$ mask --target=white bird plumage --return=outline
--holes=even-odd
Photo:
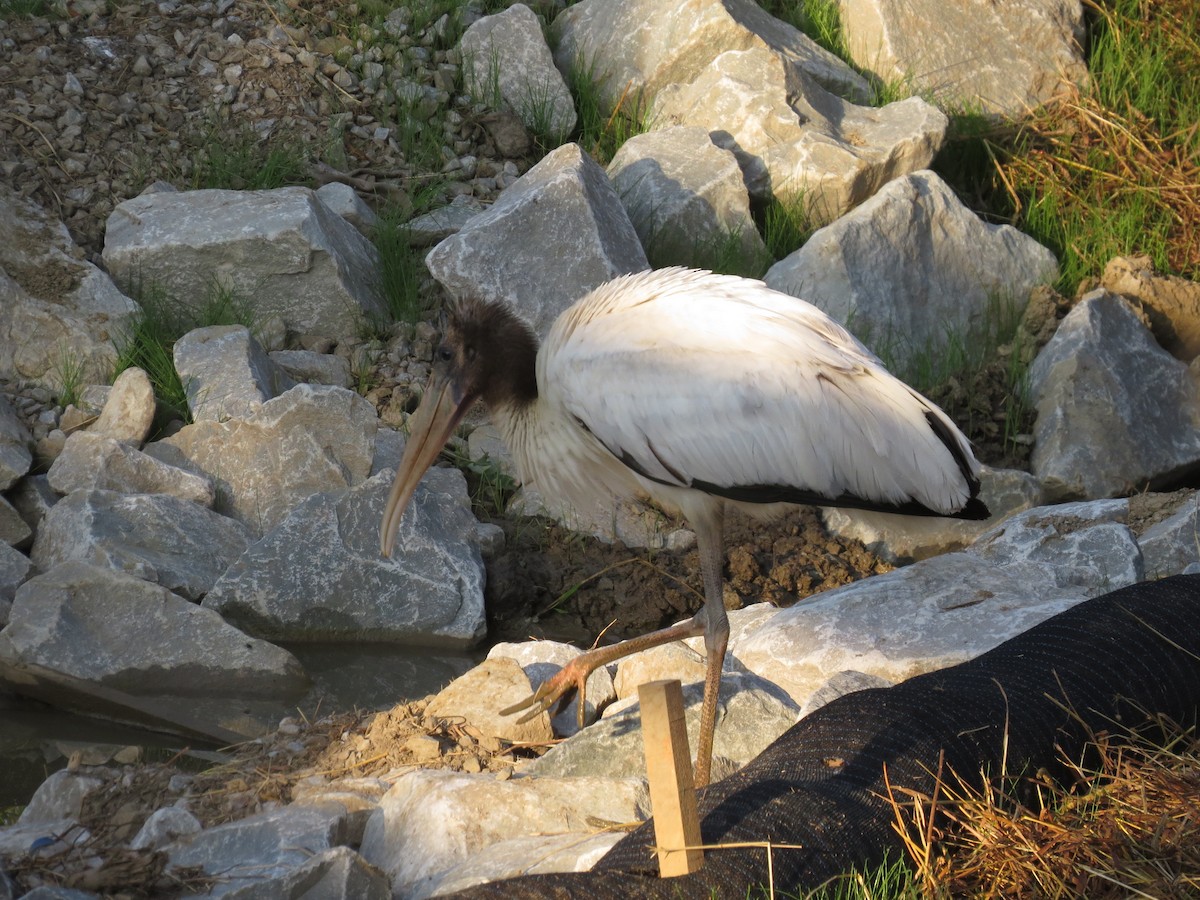
[[[614,279],[566,310],[553,325],[536,363],[541,421],[579,422],[587,428],[556,429],[553,455],[533,449],[535,442],[497,416],[525,476],[547,493],[582,506],[610,493],[629,494],[639,488],[653,495],[666,486],[689,487],[694,480],[722,488],[791,487],[834,501],[847,495],[887,506],[917,502],[934,513],[951,514],[967,503],[971,491],[951,452],[925,418],[933,414],[956,439],[960,458],[967,461],[972,479],[979,473],[967,441],[942,411],[886,371],[880,361],[851,334],[810,303],[772,290],[760,281],[683,269],[664,269]]]
[[[511,310],[499,304],[465,300],[452,310],[427,393],[411,424],[413,433],[400,466],[381,530],[382,552],[388,554],[412,491],[469,405],[482,396],[528,484],[584,510],[609,497],[646,495],[682,512],[697,533],[705,584],[706,608],[694,618],[664,631],[586,653],[525,703],[539,713],[577,688],[595,667],[639,648],[704,633],[709,660],[696,773],[699,783],[708,781],[720,673],[728,632],[722,597],[722,523],[727,504],[759,512],[783,502],[861,507],[917,514],[983,518],[988,511],[977,498],[979,466],[965,437],[939,408],[890,374],[866,347],[814,305],[770,289],[759,281],[675,267],[619,277],[590,292],[559,316],[541,347]]]

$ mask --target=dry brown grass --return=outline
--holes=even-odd
[[[1200,738],[1194,728],[1186,731],[1166,721],[1135,734],[1097,734],[1083,760],[1063,760],[1067,778],[1052,779],[1045,773],[1006,781],[1010,788],[972,788],[950,774],[939,778],[933,797],[893,794],[898,831],[902,833],[924,894],[929,897],[1028,898],[1200,898]]]
[[[998,180],[1011,205],[1013,222],[1059,252],[1064,267],[1060,287],[1070,292],[1087,277],[1095,277],[1112,256],[1141,252],[1150,255],[1158,269],[1193,278],[1200,274],[1200,84],[1200,5],[1191,0],[1084,0],[1092,20],[1091,83],[1071,89],[1030,116],[1011,145],[1007,140],[991,144]]]

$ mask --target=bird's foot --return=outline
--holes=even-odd
[[[589,654],[585,653],[575,658],[539,687],[536,692],[522,701],[500,711],[501,716],[512,715],[528,708],[528,712],[518,720],[518,725],[527,722],[543,712],[549,712],[553,706],[552,716],[565,708],[574,696],[578,696],[578,724],[581,729],[585,726],[585,710],[586,680],[598,664],[585,659]]]

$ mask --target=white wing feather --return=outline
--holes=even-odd
[[[538,360],[539,394],[549,409],[584,425],[604,447],[656,481],[684,487],[697,480],[721,487],[788,486],[833,499],[846,494],[876,502],[899,504],[913,500],[939,512],[955,512],[969,499],[969,489],[956,461],[928,423],[927,413],[941,418],[975,472],[978,467],[965,438],[936,407],[888,373],[877,358],[834,321],[808,302],[770,290],[761,282],[682,269],[666,269],[620,278],[594,291],[565,312],[554,325]]]

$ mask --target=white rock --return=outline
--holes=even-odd
[[[390,875],[395,896],[426,896],[449,870],[473,858],[482,849],[500,841],[520,837],[587,833],[595,831],[594,820],[622,823],[643,820],[648,814],[646,789],[640,779],[578,778],[521,778],[499,781],[488,775],[473,776],[441,770],[416,770],[401,777],[383,799],[369,822],[361,850],[364,857]]]
[[[131,849],[160,849],[181,836],[193,834],[203,829],[198,819],[186,810],[178,807],[165,807],[157,810],[147,818],[142,827],[130,842]]]

